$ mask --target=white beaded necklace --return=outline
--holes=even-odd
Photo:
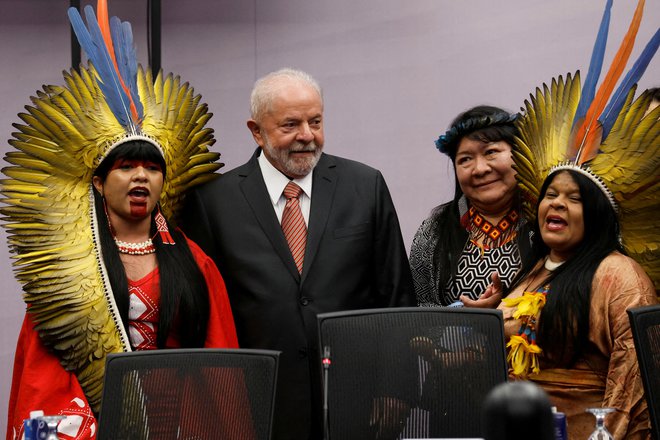
[[[138,255],[142,255],[154,253],[156,250],[151,238],[150,238],[145,241],[137,243],[125,242],[118,239],[114,236],[114,240],[118,248],[118,251],[123,254]]]
[[[552,272],[562,265],[565,261],[555,262],[551,260],[549,256],[545,258],[544,267],[548,271]]]

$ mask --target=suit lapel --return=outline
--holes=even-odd
[[[245,172],[240,174],[243,178],[240,187],[243,194],[265,234],[291,274],[297,279],[301,278],[298,271],[272,205],[272,203],[267,191],[263,177],[257,160],[258,149],[245,167]]]
[[[336,166],[334,159],[330,156],[323,154],[320,159],[314,170],[312,193],[308,231],[308,235],[302,274],[302,281],[304,281],[316,255],[323,235],[325,230],[331,209],[337,183]]]

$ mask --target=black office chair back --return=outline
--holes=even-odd
[[[635,346],[650,416],[654,439],[660,440],[660,305],[653,305],[628,310]]]
[[[270,440],[279,352],[241,349],[175,349],[113,354],[107,358],[98,436],[99,440],[139,440],[186,439],[190,440],[233,439]]]
[[[496,310],[437,308],[396,308],[331,313],[318,315],[320,350],[327,357],[321,361],[326,368],[324,388],[326,437],[333,440],[441,437],[482,437],[482,403],[490,390],[507,379],[502,313]]]

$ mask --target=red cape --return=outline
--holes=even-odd
[[[26,313],[18,340],[14,362],[12,385],[8,409],[7,440],[22,439],[23,431],[23,420],[29,417],[30,411],[40,409],[47,415],[67,415],[66,419],[60,423],[58,430],[59,438],[63,440],[75,440],[94,439],[97,431],[97,423],[76,376],[72,373],[64,370],[56,356],[45,348],[35,330],[30,315]],[[210,311],[205,348],[239,348],[232,314],[224,282],[215,264],[196,244],[188,240],[189,247],[206,281],[209,293]],[[168,348],[177,348],[171,337],[168,341]]]

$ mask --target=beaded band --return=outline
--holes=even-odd
[[[147,239],[148,240],[142,242],[136,243],[125,242],[114,238],[114,240],[118,248],[118,251],[123,254],[138,255],[142,255],[154,253],[156,250],[151,238]]]

